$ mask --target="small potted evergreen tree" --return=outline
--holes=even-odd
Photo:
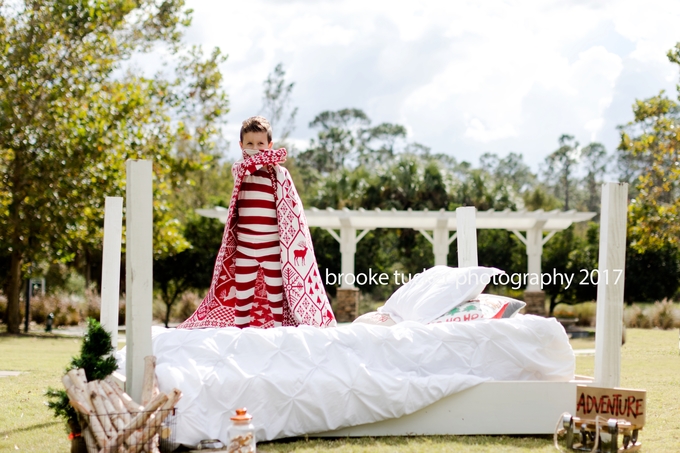
[[[117,362],[113,355],[114,349],[111,343],[111,336],[96,319],[88,318],[87,322],[88,326],[81,347],[80,355],[74,357],[66,368],[66,372],[72,369],[83,368],[88,381],[104,379],[117,369]],[[66,421],[69,432],[69,437],[72,441],[71,453],[87,452],[84,440],[80,435],[81,429],[75,409],[70,405],[68,395],[64,389],[58,389],[48,388],[46,392],[48,399],[47,405],[54,413],[55,417],[62,418]]]

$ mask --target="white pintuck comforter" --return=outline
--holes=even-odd
[[[153,329],[153,351],[157,358],[157,372],[161,392],[176,387],[182,390],[183,396],[177,407],[176,442],[194,446],[203,439],[217,438],[226,441],[230,417],[237,408],[245,406],[253,416],[258,441],[315,433],[397,417],[414,412],[456,392],[466,389],[486,380],[533,380],[568,381],[574,377],[574,355],[563,328],[556,320],[527,315],[520,315],[510,319],[427,325],[407,321],[391,327],[356,324],[324,329],[306,326],[269,329],[235,328],[193,330]],[[124,349],[119,354],[120,366],[124,371]]]

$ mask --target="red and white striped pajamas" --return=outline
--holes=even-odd
[[[280,241],[273,184],[266,165],[250,175],[246,175],[243,179],[237,202],[238,220],[236,228],[235,279],[236,294],[235,323],[236,327],[247,327],[251,324],[252,309],[258,272],[262,271],[270,310],[275,326],[281,326],[283,321],[283,284],[281,270],[281,258]]]

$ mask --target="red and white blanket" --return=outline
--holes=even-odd
[[[288,171],[277,164],[285,160],[286,149],[266,150],[237,162],[233,166],[234,185],[222,242],[216,261],[210,290],[195,312],[177,328],[187,329],[234,326],[234,318],[236,295],[234,271],[235,267],[234,260],[236,249],[236,228],[238,220],[237,201],[243,178],[266,165],[270,165],[272,183],[275,187],[276,207],[281,250],[281,259],[284,295],[284,326],[310,325],[321,327],[335,326],[336,322],[316,263],[311,237],[301,201]],[[251,327],[272,328],[274,324],[267,300],[262,269],[256,279],[255,297],[251,313]]]

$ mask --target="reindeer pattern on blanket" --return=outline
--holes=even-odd
[[[221,246],[216,261],[211,285],[208,293],[194,313],[178,327],[185,329],[234,326],[236,296],[235,277],[236,228],[238,217],[236,206],[242,181],[245,176],[269,164],[272,183],[275,188],[276,207],[281,253],[281,267],[284,293],[283,326],[311,325],[321,327],[335,326],[336,322],[322,280],[315,257],[311,237],[301,201],[288,171],[277,164],[286,158],[286,149],[269,150],[237,162],[233,165],[234,186]],[[266,328],[274,326],[267,299],[263,275],[260,270],[255,283],[255,296],[251,314],[251,326]]]

